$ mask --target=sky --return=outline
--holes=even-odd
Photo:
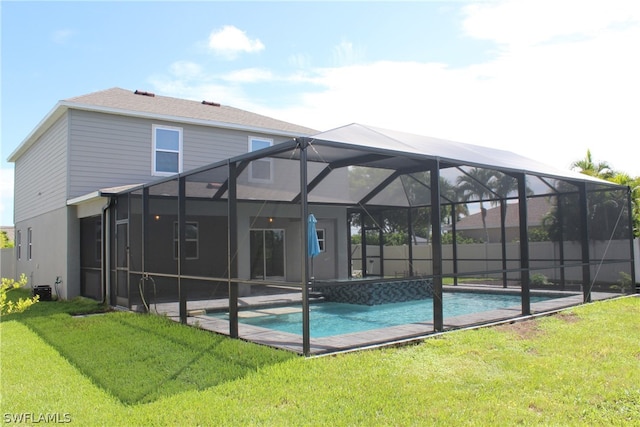
[[[55,106],[57,101],[113,87],[144,90],[167,96],[217,102],[323,131],[357,123],[507,150],[568,170],[590,150],[594,160],[609,163],[615,170],[640,177],[640,0],[525,0],[374,2],[219,1],[173,2],[157,1],[121,2],[91,1],[0,1],[1,34],[0,103],[0,225],[13,225],[13,165],[6,159]]]

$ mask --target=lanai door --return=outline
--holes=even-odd
[[[251,271],[251,278],[258,280],[285,280],[285,231],[281,229],[253,229],[250,233]]]
[[[129,271],[128,234],[128,220],[121,220],[116,223],[116,247],[115,259],[116,263],[115,267],[115,283],[112,283],[112,304],[128,307],[129,303]]]

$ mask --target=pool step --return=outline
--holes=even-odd
[[[239,318],[251,318],[272,315],[276,315],[296,313],[303,311],[300,307],[288,307],[284,306],[282,307],[278,307],[261,309],[257,310],[243,310],[238,312]]]

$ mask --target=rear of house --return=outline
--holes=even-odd
[[[114,88],[60,101],[10,156],[8,160],[15,163],[15,203],[14,207],[16,275],[26,274],[31,285],[50,285],[61,298],[71,298],[80,295],[101,298],[105,254],[101,247],[107,232],[103,217],[110,200],[109,193],[180,173],[211,163],[279,143],[297,136],[314,134],[314,130],[208,101],[201,102],[158,96],[152,93]]]

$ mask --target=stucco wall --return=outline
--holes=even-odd
[[[16,231],[21,231],[22,248],[20,258],[16,260],[16,275],[25,274],[29,280],[29,287],[40,285],[50,285],[55,294],[54,284],[58,276],[62,282],[58,288],[63,298],[77,296],[66,291],[67,287],[73,290],[75,278],[68,277],[67,264],[67,259],[72,260],[74,253],[68,254],[68,239],[67,235],[68,221],[68,211],[65,207],[16,223]],[[32,229],[32,256],[29,260],[28,247],[28,228]]]
[[[0,248],[0,277],[4,278],[17,279],[15,272],[15,248]]]

